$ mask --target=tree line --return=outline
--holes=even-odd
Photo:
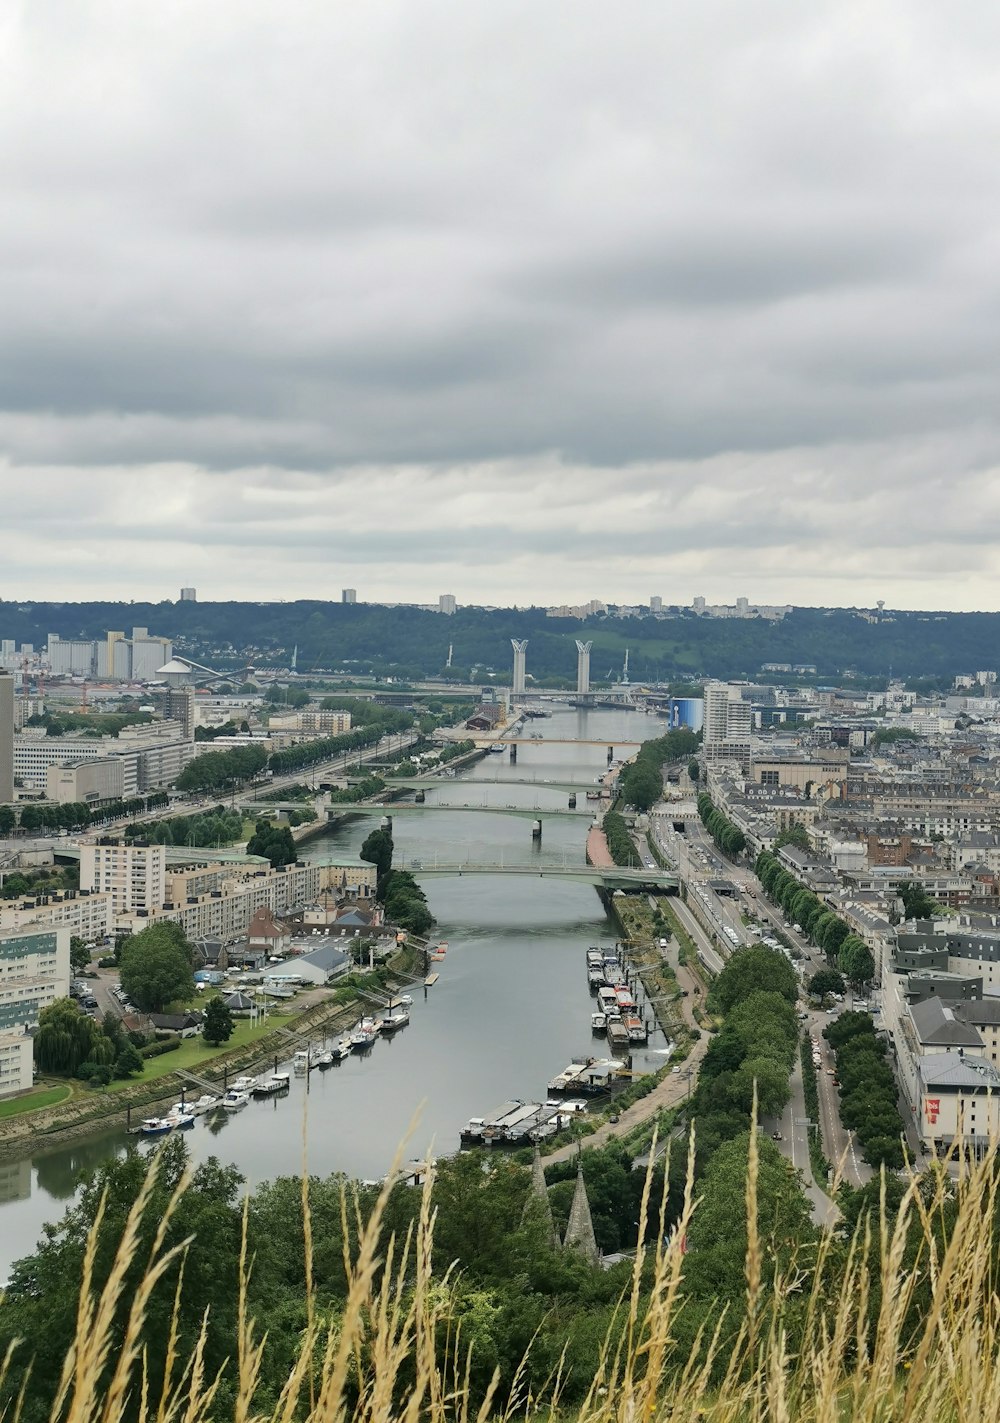
[[[644,743],[635,757],[623,770],[619,779],[619,790],[624,802],[642,812],[648,811],[663,795],[662,767],[667,763],[691,756],[699,745],[699,735],[687,729],[679,728],[669,731],[664,735]]]
[[[853,933],[848,923],[791,874],[771,852],[765,850],[760,852],[755,863],[755,872],[765,892],[826,956],[831,967],[837,967],[856,990],[863,990],[872,982],[875,974],[875,962],[870,950],[862,938]]]
[[[394,843],[390,829],[379,828],[367,836],[360,849],[360,858],[376,866],[377,874],[376,899],[383,905],[387,923],[424,938],[433,926],[434,920],[427,903],[426,895],[411,872],[393,868]]]
[[[730,820],[715,806],[708,793],[703,791],[698,795],[697,806],[699,817],[719,850],[730,856],[741,854],[746,847],[746,839],[743,831]]]

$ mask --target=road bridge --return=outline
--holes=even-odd
[[[503,806],[480,803],[448,803],[439,801],[420,804],[412,802],[392,802],[381,804],[339,804],[327,808],[327,819],[334,819],[342,815],[362,813],[393,817],[399,814],[452,811],[497,815],[516,816],[533,820],[554,817],[593,818],[594,812],[586,807],[572,809],[565,807],[534,807],[510,805]]]
[[[492,875],[571,879],[608,888],[647,888],[663,891],[678,890],[678,875],[654,869],[617,867],[597,868],[585,864],[549,863],[538,861],[532,864],[519,864],[462,862],[425,864],[415,859],[404,866],[418,878],[448,876],[452,877]]]
[[[562,745],[598,746],[608,748],[639,748],[645,743],[637,740],[607,738],[595,739],[588,739],[572,737],[560,738],[543,736],[535,737],[512,737],[487,738],[477,742],[477,746],[523,746],[543,748],[547,746]]]
[[[460,784],[477,790],[485,786],[524,786],[570,793],[577,793],[595,790],[597,779],[573,781],[524,776],[513,776],[485,778],[457,778],[428,775],[423,777],[387,778],[387,785],[392,789],[425,790]],[[363,778],[347,777],[348,784],[359,783]]]

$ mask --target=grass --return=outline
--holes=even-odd
[[[0,1102],[0,1119],[10,1118],[28,1112],[60,1104],[72,1095],[74,1089],[68,1084],[58,1086],[37,1088],[22,1096]]]
[[[184,1310],[183,1287],[177,1289],[164,1370],[146,1372],[149,1331],[167,1328],[158,1284],[179,1255],[212,1245],[201,1239],[168,1248],[165,1235],[179,1197],[175,1195],[156,1227],[151,1251],[142,1244],[159,1160],[154,1156],[106,1275],[99,1266],[99,1218],[84,1249],[75,1342],[67,1355],[50,1419],[86,1423],[130,1417],[203,1423],[223,1416],[249,1423],[329,1423],[506,1423],[513,1418],[604,1423],[872,1423],[993,1423],[1000,1418],[1000,1298],[995,1287],[1000,1166],[995,1143],[982,1163],[964,1162],[955,1177],[938,1163],[922,1176],[909,1176],[898,1208],[888,1207],[885,1193],[849,1242],[827,1235],[784,1268],[767,1256],[767,1221],[758,1221],[757,1132],[751,1131],[746,1181],[733,1203],[747,1240],[742,1270],[732,1280],[729,1304],[705,1302],[702,1325],[690,1346],[681,1346],[687,1242],[699,1209],[693,1175],[694,1139],[689,1144],[686,1191],[674,1229],[637,1248],[632,1275],[603,1345],[595,1339],[592,1382],[583,1403],[569,1410],[560,1398],[560,1369],[533,1390],[515,1382],[512,1398],[496,1398],[496,1376],[482,1399],[474,1397],[459,1324],[461,1282],[434,1254],[433,1168],[428,1171],[417,1225],[385,1250],[382,1232],[396,1171],[390,1171],[370,1218],[358,1221],[357,1242],[345,1253],[346,1287],[335,1311],[324,1307],[314,1283],[308,1179],[302,1182],[304,1277],[302,1308],[280,1397],[260,1388],[265,1322],[249,1317],[246,1287],[253,1251],[245,1217],[231,1364],[222,1380],[203,1367],[206,1322],[194,1351],[175,1347]],[[659,1211],[648,1175],[639,1211],[639,1241]],[[11,1423],[19,1423],[22,1399],[6,1409]],[[342,1208],[345,1219],[355,1206],[346,1184]],[[141,1249],[143,1269],[132,1268]]]
[[[245,1020],[238,1020],[232,1036],[228,1042],[218,1047],[208,1046],[200,1035],[182,1041],[179,1049],[145,1060],[145,1070],[142,1076],[112,1082],[107,1090],[111,1092],[121,1091],[141,1083],[153,1081],[181,1069],[192,1071],[209,1066],[215,1059],[236,1048],[248,1046],[288,1023],[290,1019],[283,1015],[270,1014],[266,1021],[252,1026]]]

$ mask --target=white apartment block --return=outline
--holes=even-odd
[[[268,731],[277,731],[312,733],[325,736],[339,735],[351,730],[351,713],[347,711],[338,711],[308,710],[294,713],[271,715],[268,720]]]
[[[84,893],[68,892],[0,903],[0,931],[21,929],[32,924],[63,929],[87,942],[100,940],[111,933],[113,925],[111,893]]]
[[[96,841],[82,842],[80,848],[80,889],[110,894],[114,920],[136,915],[148,916],[160,908],[165,900],[166,876],[166,846],[126,841],[111,837],[102,837]]]
[[[722,761],[737,762],[745,776],[750,771],[751,753],[752,708],[750,703],[743,700],[740,687],[726,683],[715,682],[706,684],[704,691],[703,745],[706,763],[710,765]]]
[[[128,798],[148,790],[171,784],[194,754],[194,743],[185,738],[181,722],[170,720],[124,728],[117,737],[47,736],[29,727],[14,737],[14,773],[27,788],[47,791],[49,767],[112,758],[121,762],[121,795]]]
[[[33,1069],[33,1041],[31,1030],[38,1026],[40,1011],[58,998],[68,996],[70,980],[69,930],[32,924],[24,928],[0,930],[0,1098],[31,1089]]]

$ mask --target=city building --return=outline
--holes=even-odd
[[[739,765],[745,776],[750,772],[751,752],[752,707],[748,701],[743,700],[741,688],[732,684],[713,682],[704,687],[704,730],[703,745],[706,764],[724,761],[733,761]]]
[[[68,995],[70,983],[69,929],[32,925],[22,929],[0,930],[0,1098],[31,1089],[33,1077],[33,1029],[37,1028],[41,1011],[57,999]]]
[[[91,806],[122,799],[124,795],[124,760],[120,757],[102,757],[92,760],[73,761],[50,765],[46,772],[46,795],[48,800],[61,804],[85,804]]]
[[[127,798],[142,792],[170,785],[195,753],[195,743],[187,738],[180,722],[169,720],[124,727],[116,737],[47,736],[44,728],[26,728],[14,737],[14,773],[25,788],[48,792],[48,769],[53,766],[75,766],[84,761],[94,761],[110,757],[120,759],[122,767],[122,794]]]
[[[651,595],[649,602],[649,610],[651,614],[656,615],[661,614],[663,610],[663,601],[661,596],[657,595]]]
[[[351,713],[343,710],[306,710],[296,712],[279,714],[271,713],[268,718],[268,732],[289,732],[308,733],[318,736],[333,736],[343,734],[351,730]]]
[[[581,695],[588,694],[590,690],[590,657],[592,645],[591,641],[584,642],[576,639],[576,647],[578,652],[577,675],[577,693]]]
[[[457,607],[456,597],[452,594],[441,594],[439,597],[439,612],[446,615],[451,615],[455,614]]]
[[[166,888],[166,846],[139,841],[128,841],[111,836],[81,843],[80,849],[80,890],[103,892],[111,895],[113,915],[117,918],[136,915],[147,916],[164,904]]]
[[[17,930],[32,925],[65,929],[69,935],[79,937],[86,942],[103,940],[112,931],[111,894],[67,891],[62,893],[49,893],[17,900],[0,901],[0,931]]]
[[[355,604],[357,601],[357,591],[353,588],[343,588],[341,595],[341,602],[344,604]]]
[[[182,587],[180,590],[180,601],[185,602],[197,602],[197,590],[193,587]]]
[[[524,694],[526,679],[526,650],[528,643],[527,639],[521,640],[511,639],[513,655],[512,693],[516,696]]]
[[[11,803],[14,798],[14,780],[15,776],[14,761],[14,680],[12,676],[0,674],[0,803]]]

